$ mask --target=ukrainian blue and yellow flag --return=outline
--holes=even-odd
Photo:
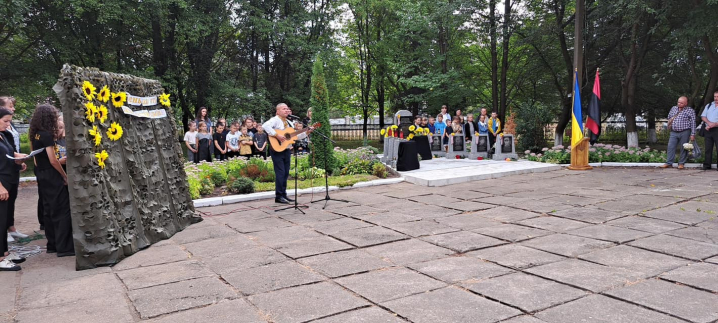
[[[572,128],[571,145],[573,149],[583,138],[583,133],[582,110],[580,94],[580,90],[578,80],[577,73],[575,70],[574,75],[574,86],[573,97],[572,120]]]

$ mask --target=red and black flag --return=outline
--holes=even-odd
[[[590,99],[588,116],[586,122],[586,126],[590,132],[590,143],[592,144],[596,143],[600,135],[601,129],[600,97],[600,91],[599,72],[597,68],[593,92]]]

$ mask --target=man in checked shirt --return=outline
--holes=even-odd
[[[695,113],[693,109],[687,106],[688,99],[684,95],[678,99],[677,106],[672,107],[668,115],[670,135],[667,153],[667,162],[659,167],[663,168],[667,168],[671,167],[675,159],[676,145],[680,146],[680,158],[678,164],[678,169],[684,169],[684,165],[688,158],[688,152],[683,148],[683,144],[694,140],[696,123],[695,122]]]

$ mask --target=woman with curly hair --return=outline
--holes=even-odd
[[[58,131],[58,111],[53,105],[43,104],[36,108],[30,123],[29,135],[32,147],[36,149],[45,148],[45,150],[35,156],[36,164],[36,173],[39,193],[42,199],[45,212],[45,234],[47,238],[47,253],[57,253],[57,257],[75,256],[73,241],[68,189],[67,184],[67,176],[55,153],[59,149],[55,142]]]

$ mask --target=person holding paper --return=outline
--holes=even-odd
[[[7,156],[24,157],[24,155],[16,152],[12,143],[12,139],[7,136],[7,129],[10,125],[13,113],[8,109],[4,108],[0,108],[0,235],[0,248],[2,253],[0,257],[0,271],[17,271],[22,269],[15,264],[25,261],[25,259],[13,253],[8,253],[8,243],[7,239],[8,231],[8,218],[9,214],[14,208],[15,201],[17,194],[19,179],[19,165],[23,160],[12,160]]]
[[[11,203],[8,215],[8,220],[7,229],[8,233],[7,240],[9,242],[14,242],[16,238],[26,238],[29,236],[22,233],[15,228],[15,216],[14,203]],[[6,136],[10,141],[15,152],[20,153],[20,135],[13,125],[11,120],[9,125],[6,130],[4,130]],[[0,106],[8,109],[13,115],[15,110],[15,99],[11,97],[0,97]],[[20,163],[21,166],[18,171],[18,177],[20,172],[25,170],[27,166],[25,163]],[[13,191],[17,191],[19,183],[17,183]],[[11,114],[10,118],[12,118]]]

